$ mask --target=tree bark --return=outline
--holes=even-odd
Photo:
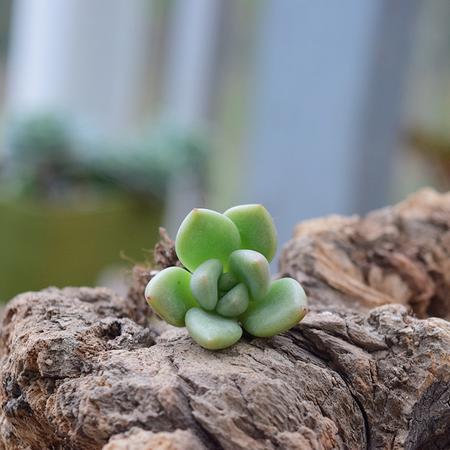
[[[191,341],[185,330],[169,327],[148,312],[141,293],[146,282],[155,272],[143,267],[134,269],[136,282],[126,300],[103,288],[49,289],[16,297],[6,308],[0,338],[1,376],[0,447],[7,449],[224,449],[450,449],[450,212],[450,196],[426,190],[398,205],[358,218],[331,217],[300,224],[282,253],[280,273],[301,280],[310,298],[311,311],[296,328],[270,339],[257,339],[247,335],[234,347],[219,352],[206,351]],[[160,265],[176,264],[167,239],[158,257]]]

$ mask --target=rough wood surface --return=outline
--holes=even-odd
[[[377,306],[393,303],[400,303],[411,307],[414,313],[421,318],[435,316],[450,319],[450,193],[443,195],[426,188],[398,205],[373,212],[362,218],[335,216],[304,222],[296,227],[293,240],[288,243],[281,258],[280,271],[301,281],[307,287],[313,309],[350,310],[365,311]]]
[[[286,246],[281,263],[281,271],[302,280],[311,298],[311,310],[302,323],[287,333],[268,340],[245,337],[237,346],[218,352],[208,352],[194,344],[183,329],[170,328],[153,318],[147,322],[145,306],[136,291],[126,301],[106,289],[70,288],[22,294],[12,301],[5,312],[0,338],[1,377],[0,447],[10,449],[205,449],[450,449],[450,336],[448,279],[450,275],[450,198],[427,190],[397,206],[371,214],[363,219],[328,218],[299,225],[295,239]],[[141,283],[152,274],[140,271],[136,278]]]

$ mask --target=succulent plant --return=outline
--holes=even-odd
[[[222,349],[231,346],[241,338],[243,328],[252,335],[258,337],[269,337],[289,329],[299,322],[306,313],[307,300],[304,290],[296,280],[287,278],[271,281],[269,263],[275,255],[277,244],[276,230],[272,218],[264,206],[253,204],[233,207],[222,214],[208,209],[193,209],[181,224],[176,237],[175,246],[177,255],[184,267],[169,267],[159,272],[148,284],[145,291],[147,301],[154,311],[169,324],[180,327],[186,326],[191,337],[202,347],[212,350]]]

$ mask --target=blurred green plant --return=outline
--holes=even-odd
[[[114,190],[144,198],[163,200],[168,185],[172,177],[181,175],[185,172],[194,173],[200,182],[204,182],[207,162],[206,140],[192,132],[161,125],[147,130],[141,134],[118,142],[102,139],[72,125],[69,119],[60,115],[47,113],[24,117],[13,122],[7,129],[7,145],[9,157],[6,161],[8,177],[2,177],[12,191],[19,195],[47,198],[73,196],[74,192],[90,190],[103,192]]]
[[[173,177],[181,176],[185,173],[195,174],[200,183],[204,183],[207,170],[207,147],[205,139],[191,132],[187,132],[167,126],[146,131],[143,135],[112,145],[107,144],[103,151],[89,151],[84,153],[83,160],[84,167],[91,167],[98,179],[114,186],[120,186],[127,192],[143,195],[148,194],[164,197],[168,185]]]
[[[290,329],[302,319],[306,313],[307,299],[302,287],[296,280],[288,278],[271,281],[269,264],[276,252],[277,241],[274,223],[268,211],[261,205],[241,205],[228,210],[223,214],[207,209],[195,209],[184,219],[177,233],[175,244],[177,256],[185,268],[170,267],[163,270],[150,280],[145,291],[145,297],[155,312],[170,324],[180,327],[186,326],[191,337],[202,347],[212,350],[222,349],[231,346],[241,338],[243,328],[249,333],[258,337],[269,337]]]
[[[74,140],[67,122],[61,117],[50,114],[41,114],[36,116],[28,117],[12,122],[7,129],[6,136],[8,152],[8,157],[5,164],[8,170],[4,171],[10,176],[3,177],[3,187],[6,187],[16,195],[33,196],[47,196],[55,187],[61,185],[62,181],[71,178],[67,172],[74,162],[72,155]]]
[[[12,123],[8,133],[9,146],[12,152],[12,158],[16,162],[31,164],[44,164],[50,162],[60,163],[69,162],[72,151],[71,147],[73,138],[69,125],[63,117],[48,113],[27,117]]]

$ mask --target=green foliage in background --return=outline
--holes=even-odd
[[[117,141],[102,139],[90,130],[72,126],[70,120],[60,115],[46,113],[22,118],[11,123],[7,130],[7,143],[9,158],[7,162],[9,178],[3,179],[16,194],[41,198],[66,198],[81,191],[84,195],[88,189],[94,192],[114,191],[144,198],[164,200],[167,187],[173,177],[181,176],[188,171],[196,176],[200,182],[204,181],[207,159],[207,145],[204,139],[194,133],[167,126],[152,127],[137,135]]]

